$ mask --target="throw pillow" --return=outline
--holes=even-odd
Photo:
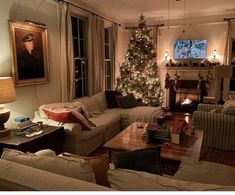
[[[105,91],[106,98],[108,106],[108,108],[114,108],[118,107],[117,100],[116,102],[116,98],[117,94],[119,96],[123,94],[119,91],[107,90],[109,91]]]
[[[53,111],[45,109],[43,109],[43,110],[47,116],[47,118],[52,120],[57,121],[61,123],[77,123],[81,125],[81,129],[84,130],[91,130],[92,124],[91,127],[89,121],[87,121],[85,117],[77,110],[69,111],[63,111],[62,109],[57,111]]]
[[[212,191],[234,190],[235,186],[224,186],[213,184],[203,184],[194,182],[184,181],[177,179],[173,179],[144,172],[139,172],[131,170],[123,169],[113,169],[108,170],[108,179],[110,184],[113,189],[121,191],[203,191],[207,190]]]
[[[227,100],[223,106],[222,112],[225,114],[235,115],[235,101],[233,100],[229,100],[228,102]]]
[[[120,98],[118,98],[118,102],[121,108],[132,108],[137,106],[137,102],[133,94],[129,94]]]
[[[181,179],[187,181],[192,181],[202,183],[211,184],[215,184],[228,186],[231,185],[235,185],[235,169],[234,167],[230,167],[222,164],[210,162],[202,161],[198,161],[190,158],[182,157],[180,166],[177,172],[175,173],[174,178],[177,179]]]
[[[44,150],[40,150],[34,153],[35,155],[40,156],[56,156],[56,154],[53,150],[47,149],[42,149]]]
[[[89,164],[85,161],[81,159],[80,161],[76,160],[76,161],[67,159],[62,157],[52,156],[38,156],[32,153],[25,153],[20,151],[4,148],[3,151],[1,158],[7,160],[18,163],[33,167],[44,170],[54,173],[82,180],[84,181],[91,182],[95,183],[95,176],[93,171]]]
[[[74,155],[76,154],[71,154],[63,151],[62,156],[66,158],[75,160],[79,159],[83,159],[88,162],[88,163],[92,168],[94,172],[96,180],[96,183],[103,186],[110,187],[107,176],[107,172],[109,168],[109,159],[107,154],[104,154],[96,156],[89,157]]]
[[[143,149],[132,151],[128,151],[116,153],[114,162],[115,168],[130,169],[139,171],[143,171],[155,174],[161,175],[160,162],[160,153],[161,149],[160,147],[157,147],[153,148]]]
[[[103,111],[107,108],[107,104],[105,92],[103,91],[99,93],[98,93],[93,96],[97,101],[100,106],[101,110]]]

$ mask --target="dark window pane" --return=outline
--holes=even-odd
[[[82,95],[82,80],[79,80],[77,84],[76,93],[76,97],[82,97],[83,93]]]
[[[109,31],[106,27],[105,29],[105,43],[108,44],[109,42]]]
[[[84,37],[85,22],[83,20],[79,19],[79,36],[82,40]]]
[[[105,45],[105,59],[109,59],[109,46],[107,45]]]
[[[71,18],[72,28],[72,33],[73,37],[78,37],[78,33],[77,24],[77,18],[76,18],[72,16]]]
[[[79,59],[78,58],[75,62],[75,75],[76,73],[75,77],[77,78],[81,78],[82,76],[81,60]]]
[[[235,53],[235,41],[233,39],[232,44],[232,53]]]
[[[85,54],[84,49],[84,40],[80,40],[80,49],[81,47],[80,52],[80,56],[81,58],[85,57],[84,52]]]
[[[235,66],[233,66],[232,69],[232,77],[235,78]]]
[[[106,89],[111,89],[111,78],[109,77],[107,77],[107,84]]]
[[[106,75],[111,75],[111,65],[110,61],[106,61]]]
[[[86,44],[87,42],[85,38],[86,36],[87,31],[86,26],[86,20],[74,16],[70,18],[72,19],[73,36],[76,35],[73,40],[74,46],[75,67],[75,83],[76,93],[76,97],[81,97],[87,95],[87,89],[88,81],[87,76],[88,78],[87,71],[88,67],[87,58],[85,58],[87,54],[86,50],[87,48]]]
[[[78,44],[78,40],[75,38],[73,38],[73,42],[74,52],[74,57],[79,57],[79,51]]]
[[[230,91],[235,91],[235,79],[231,79],[230,82]]]

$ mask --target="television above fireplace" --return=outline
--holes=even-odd
[[[175,60],[182,59],[202,59],[206,58],[207,42],[207,40],[177,40],[175,41],[174,42],[173,55]]]

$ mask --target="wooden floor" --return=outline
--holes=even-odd
[[[205,148],[203,147],[201,151],[200,160],[204,161],[215,162],[235,167],[235,151],[229,151],[217,150],[209,148]],[[178,118],[182,119],[182,118],[186,120],[189,124],[190,126],[192,118],[192,113],[185,113],[173,112],[172,115],[171,119],[169,122],[171,123],[172,120],[172,124],[173,122],[173,121]],[[93,156],[98,155],[102,153],[107,153],[108,151],[101,147],[89,156]]]

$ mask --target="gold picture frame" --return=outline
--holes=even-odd
[[[39,84],[44,84],[49,82],[49,73],[48,50],[48,43],[47,30],[46,26],[38,25],[25,22],[9,21],[10,30],[13,54],[13,63],[12,72],[14,81],[16,86],[34,85]]]

